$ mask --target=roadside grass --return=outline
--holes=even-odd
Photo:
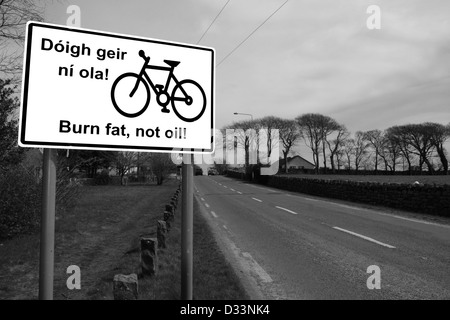
[[[83,187],[83,191],[75,207],[57,215],[56,227],[55,248],[54,299],[82,300],[80,299],[104,300],[113,299],[112,290],[112,280],[115,274],[140,273],[140,264],[139,241],[140,237],[156,237],[156,220],[162,220],[164,208],[177,188],[179,181],[169,180],[161,186],[149,185]],[[194,213],[194,299],[243,299],[247,298],[243,287],[220,251],[206,223],[199,213]],[[31,234],[0,243],[0,299],[38,299],[39,248],[39,234]],[[179,206],[175,215],[175,219],[167,236],[167,248],[158,250],[159,266],[157,277],[139,277],[139,299],[148,300],[173,300],[180,299],[181,287],[181,215]],[[65,272],[70,265],[78,265],[81,270],[81,290],[69,290],[66,285],[67,278],[71,275]]]
[[[228,261],[226,260],[217,243],[205,219],[201,214],[198,202],[194,200],[194,213],[193,232],[194,250],[193,263],[194,267],[193,274],[194,299],[199,300],[246,300],[250,299]]]
[[[436,185],[450,184],[450,175],[415,175],[411,176],[403,175],[330,175],[332,174],[327,175],[299,174],[280,174],[280,176],[285,176],[301,178],[312,179],[335,180],[342,180],[366,182],[391,183],[411,184],[417,181],[423,184],[438,184]]]

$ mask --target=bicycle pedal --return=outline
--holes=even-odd
[[[161,112],[166,113],[170,113],[170,110],[166,108],[163,108],[161,111]]]

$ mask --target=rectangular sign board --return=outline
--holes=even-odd
[[[214,74],[215,52],[210,48],[172,42],[34,22],[28,22],[27,27],[23,78],[19,145],[25,147],[104,150],[180,152],[194,149],[196,153],[212,153],[214,148]]]

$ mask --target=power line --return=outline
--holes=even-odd
[[[200,38],[197,42],[196,44],[199,44],[200,42],[203,38],[214,23],[220,15],[230,1],[231,0],[228,0],[224,5],[222,8],[211,23]]]
[[[240,43],[229,53],[215,66],[217,67],[232,54],[245,42],[261,27],[273,16],[290,0],[287,0],[270,15],[256,28]]]

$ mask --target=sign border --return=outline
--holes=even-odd
[[[214,138],[215,133],[214,120],[214,114],[215,98],[214,94],[215,84],[214,80],[215,76],[215,51],[213,48],[175,42],[122,34],[81,28],[69,27],[60,25],[29,21],[27,24],[27,31],[25,45],[24,67],[22,79],[22,96],[20,108],[20,123],[18,142],[20,146],[25,147],[74,149],[95,150],[123,151],[154,152],[165,152],[210,154],[214,152],[215,147]],[[200,50],[210,51],[212,55],[211,66],[211,132],[211,143],[209,149],[178,148],[172,147],[153,147],[139,146],[117,145],[89,144],[83,143],[49,142],[35,141],[25,140],[27,112],[30,64],[31,60],[31,46],[33,34],[33,27],[40,27],[95,35],[106,36],[128,40],[147,42],[158,44],[174,46]]]

